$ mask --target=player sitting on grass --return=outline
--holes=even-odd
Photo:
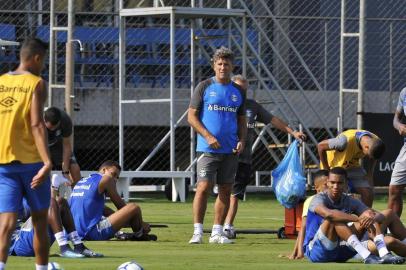
[[[400,264],[404,262],[404,258],[393,255],[389,252],[384,241],[384,237],[381,231],[380,224],[384,222],[385,217],[369,208],[359,200],[355,199],[344,193],[347,188],[346,170],[340,167],[335,167],[330,170],[327,182],[327,190],[316,195],[310,203],[309,209],[306,222],[306,230],[304,244],[304,252],[307,258],[313,262],[344,262],[348,260],[358,253],[364,260],[365,264]],[[375,231],[374,242],[378,250],[380,257],[373,254],[365,247],[360,242],[357,235],[362,235],[366,230]],[[358,223],[358,226],[347,226],[349,222]],[[342,240],[347,241],[342,245]]]
[[[48,213],[48,232],[51,246],[56,239],[60,249],[60,256],[67,258],[99,257],[103,257],[103,255],[94,252],[85,246],[76,232],[72,217],[66,200],[61,198],[55,199],[51,197],[50,207]],[[32,218],[28,216],[28,218],[19,230],[18,228],[13,235],[9,251],[9,255],[20,256],[34,256],[34,250],[33,246],[34,238],[34,230],[32,224]],[[24,200],[23,204],[24,208],[23,212],[25,216],[30,212],[28,204]],[[68,242],[68,236],[74,245],[74,249],[71,248]]]
[[[289,259],[300,259],[304,258],[303,248],[303,244],[306,228],[306,221],[309,205],[311,201],[314,197],[316,195],[313,195],[305,200],[303,207],[301,227],[296,241],[294,249],[292,253],[289,257]],[[328,177],[328,171],[326,170],[318,170],[314,175],[314,186],[317,193],[319,193],[325,191],[327,187],[326,185]]]
[[[398,255],[406,258],[406,229],[404,225],[394,211],[390,209],[388,209],[380,212],[385,218],[380,227],[381,231],[384,232],[389,228],[391,235],[387,235],[384,237],[384,241],[387,246],[388,250],[392,251]],[[374,253],[378,253],[378,250],[373,240],[368,240],[362,243],[367,246],[370,251]],[[372,238],[373,234],[369,236]]]
[[[100,167],[98,172],[80,180],[75,186],[71,195],[69,202],[70,207],[79,236],[86,240],[92,240],[94,241],[111,239],[121,228],[130,226],[133,232],[131,240],[137,240],[144,241],[157,240],[157,236],[148,234],[150,231],[150,224],[143,222],[141,209],[137,204],[133,203],[126,204],[117,192],[116,183],[119,177],[121,171],[121,167],[116,161],[105,161]],[[118,210],[116,212],[112,211],[105,211],[105,200],[106,194]]]

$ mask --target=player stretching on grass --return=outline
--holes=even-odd
[[[148,223],[143,222],[141,209],[137,204],[133,203],[126,204],[116,190],[116,181],[118,180],[121,170],[120,165],[114,161],[105,161],[100,167],[98,172],[80,180],[73,189],[69,203],[77,231],[80,237],[85,240],[107,240],[113,238],[116,232],[125,227],[130,226],[134,234],[133,240],[147,241],[151,240],[156,241],[156,235],[149,235],[150,227]],[[105,211],[105,196],[107,195],[118,210],[115,212]]]

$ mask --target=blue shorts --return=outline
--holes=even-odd
[[[107,218],[104,218],[100,220],[98,224],[94,225],[86,234],[84,238],[84,240],[95,241],[103,241],[108,240],[114,237],[115,233],[116,233],[112,226],[110,222]]]
[[[9,212],[17,212],[21,209],[23,197],[27,199],[28,204],[32,211],[36,211],[48,209],[50,204],[50,181],[49,177],[38,187],[33,190],[30,186],[32,179],[42,167],[43,163],[24,164],[14,163],[16,164],[0,165],[0,213]]]
[[[11,243],[9,251],[9,255],[15,256],[30,257],[34,257],[35,255],[33,246],[34,234],[34,230],[32,229],[28,231],[24,230],[20,230],[16,236],[14,238]],[[55,238],[50,228],[48,230],[48,234],[50,243],[50,247],[52,245],[55,240]]]
[[[345,262],[353,257],[358,253],[353,249],[346,245],[342,245],[338,242],[332,242],[326,238],[323,234],[319,229],[314,238],[309,244],[306,248],[305,254],[308,259],[312,262],[316,263],[331,262]],[[331,242],[326,246],[326,240]],[[321,235],[321,237],[317,237]]]

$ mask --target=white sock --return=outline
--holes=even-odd
[[[5,263],[4,262],[0,262],[0,270],[4,270],[5,268]]]
[[[82,242],[82,241],[77,232],[78,231],[71,231],[73,232],[69,233],[69,238],[72,242],[74,245],[81,244]]]
[[[221,235],[223,231],[223,226],[218,224],[214,224],[212,228],[212,231],[211,236],[213,236],[217,234]]]
[[[347,243],[353,248],[355,249],[360,256],[364,259],[365,259],[371,254],[369,250],[364,247],[359,240],[356,235],[352,234],[347,240]]]
[[[66,236],[63,231],[59,232],[54,234],[54,235],[57,242],[59,246],[67,245],[68,243],[67,237]]]
[[[382,257],[389,253],[389,252],[384,241],[384,237],[383,234],[378,234],[380,235],[376,235],[374,239],[374,242],[378,251],[380,257]]]
[[[224,226],[224,230],[230,230],[234,229],[233,225],[231,224],[225,223]]]
[[[40,265],[36,264],[36,270],[48,270],[48,265]]]
[[[201,223],[194,223],[194,234],[199,234],[203,235],[203,224]]]

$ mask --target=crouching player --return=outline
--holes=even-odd
[[[114,237],[116,232],[118,232],[121,228],[130,226],[134,237],[130,240],[137,240],[144,241],[157,240],[156,235],[148,234],[150,231],[150,224],[143,222],[141,208],[134,203],[126,204],[117,192],[116,183],[119,177],[121,171],[121,167],[116,161],[105,161],[99,169],[99,172],[82,179],[76,184],[71,195],[69,202],[70,207],[77,230],[80,237],[85,240],[91,240],[95,241],[108,240]],[[115,213],[105,206],[105,196],[107,195],[118,210]]]
[[[379,224],[384,222],[385,216],[370,209],[362,202],[344,193],[347,188],[346,171],[340,167],[335,167],[330,170],[327,182],[327,191],[317,194],[312,200],[310,204],[306,222],[306,233],[303,247],[305,255],[311,262],[344,262],[350,259],[357,253],[364,259],[364,263],[369,264],[399,264],[404,263],[404,258],[393,255],[389,252],[384,241],[384,237]],[[358,236],[363,235],[364,230],[375,230],[374,244],[376,245],[380,257],[373,254],[359,241]],[[349,222],[359,223],[359,226],[348,226]]]
[[[48,213],[48,233],[51,246],[56,239],[60,249],[60,256],[67,258],[99,257],[103,257],[103,255],[94,252],[86,247],[81,240],[76,231],[70,211],[66,200],[58,197],[58,201],[51,197],[50,207]],[[34,250],[33,246],[34,242],[34,230],[32,224],[32,218],[28,216],[28,218],[22,226],[14,232],[8,255],[21,256],[34,256]],[[24,208],[22,211],[25,215],[29,214],[30,210],[26,201],[23,202]],[[71,248],[68,241],[68,237],[72,242],[75,249]]]

